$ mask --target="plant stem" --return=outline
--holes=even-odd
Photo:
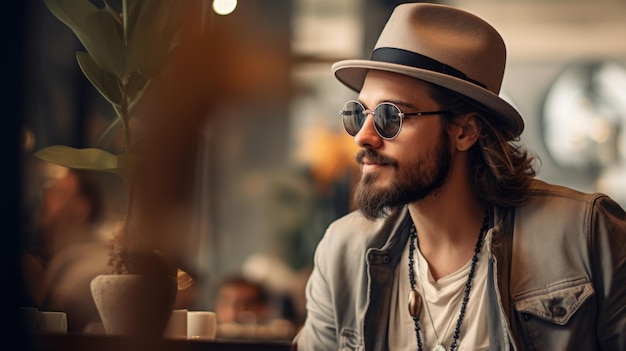
[[[127,202],[125,212],[125,216],[122,229],[117,243],[119,251],[117,251],[119,255],[119,259],[116,263],[115,269],[120,273],[132,273],[133,269],[132,259],[130,254],[132,244],[131,240],[134,227],[132,221],[135,197],[136,171],[134,167],[130,167],[126,179]],[[132,145],[132,133],[130,129],[130,118],[128,110],[128,96],[127,92],[128,82],[128,77],[124,76],[121,82],[121,87],[122,100],[118,112],[118,116],[121,120],[123,125],[123,133],[124,137],[123,144],[123,150],[126,155],[130,153]]]

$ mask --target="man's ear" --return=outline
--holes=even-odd
[[[476,113],[469,113],[458,118],[455,122],[455,146],[458,151],[466,151],[470,149],[477,141],[479,137],[480,133],[480,126],[477,120],[478,117]]]

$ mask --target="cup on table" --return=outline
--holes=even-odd
[[[67,315],[65,312],[45,311],[38,311],[38,330],[40,333],[63,334],[67,334]]]
[[[166,328],[164,333],[164,337],[168,338],[181,339],[187,339],[188,321],[188,309],[176,309],[178,310],[173,310]]]
[[[187,323],[187,338],[191,340],[213,340],[216,338],[217,330],[217,321],[215,312],[205,311],[189,311],[187,315],[188,320]]]

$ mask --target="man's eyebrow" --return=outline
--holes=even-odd
[[[413,104],[403,100],[385,99],[376,104],[377,107],[378,104],[385,103],[392,103],[398,106],[399,107],[403,107],[413,109],[417,109],[417,107]],[[359,101],[362,105],[368,109],[374,108],[375,106],[371,107],[368,107],[365,103],[360,100]]]
[[[416,108],[414,104],[405,101],[399,100],[390,100],[386,102],[390,102],[396,105],[405,107],[410,108]]]
[[[402,109],[402,110],[406,109],[407,110],[416,111],[420,111],[425,109],[422,107],[416,106],[415,104],[402,100],[387,100],[384,102],[390,102],[396,105]]]

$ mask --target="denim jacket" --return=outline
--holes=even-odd
[[[525,205],[515,208],[493,208],[492,219],[494,224],[489,254],[488,281],[488,330],[491,350],[626,350],[626,214],[618,204],[604,194],[585,194],[563,187],[547,184],[537,180],[531,189],[531,198]],[[339,219],[330,225],[316,250],[314,268],[306,286],[307,318],[303,327],[293,342],[298,350],[388,350],[387,334],[392,286],[395,271],[408,238],[410,219],[407,208],[396,210],[390,217],[373,222],[366,219],[357,211]]]

